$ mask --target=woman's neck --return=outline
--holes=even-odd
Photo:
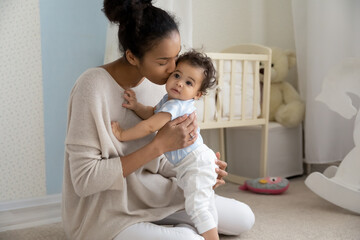
[[[123,56],[119,59],[115,61],[102,66],[101,67],[108,71],[108,72],[113,78],[123,89],[127,89],[132,88],[137,86],[141,83],[144,78],[144,77],[140,75],[137,68],[125,60]]]

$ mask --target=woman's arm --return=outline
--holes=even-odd
[[[78,79],[71,92],[69,101],[66,143],[66,160],[72,183],[75,190],[78,195],[83,197],[106,190],[122,190],[124,185],[124,176],[127,176],[142,166],[165,152],[185,147],[193,143],[195,139],[190,140],[190,132],[196,132],[197,125],[193,114],[188,117],[182,117],[168,123],[160,130],[155,138],[150,143],[131,154],[120,157],[117,149],[113,141],[110,136],[111,130],[110,122],[106,118],[107,114],[104,115],[104,109],[112,109],[105,105],[108,102],[102,99],[110,93],[104,92],[103,81],[98,81],[97,77],[92,74],[85,73],[82,77]]]
[[[120,141],[128,141],[138,139],[146,136],[157,131],[161,128],[168,122],[171,120],[171,114],[166,112],[160,112],[156,114],[147,119],[140,122],[134,126],[130,128],[125,130],[121,128],[118,122],[112,122],[111,124],[113,132],[116,138]]]
[[[182,116],[174,120],[167,123],[163,128],[159,130],[154,139],[150,143],[136,151],[126,156],[119,158],[122,164],[123,172],[123,176],[125,177],[135,171],[140,167],[166,152],[171,151],[189,146],[195,142],[197,137],[196,132],[197,124],[195,118],[195,114],[193,113],[188,116]],[[192,132],[194,132],[195,137],[191,139],[190,134]]]
[[[134,152],[128,155],[120,157],[114,155],[116,151],[114,148],[111,155],[104,156],[97,143],[90,140],[95,139],[97,135],[92,136],[97,131],[88,131],[88,129],[94,129],[87,123],[78,125],[70,124],[69,134],[66,140],[66,150],[70,167],[69,169],[74,188],[77,194],[82,197],[85,197],[95,193],[111,189],[114,190],[121,190],[123,187],[124,178],[152,160],[166,152],[186,147],[194,143],[196,138],[191,139],[189,133],[193,131],[196,126],[194,122],[194,113],[188,117],[184,116],[178,118],[168,123],[161,129],[153,140],[148,144]],[[77,138],[79,131],[83,133],[81,139]]]
[[[191,140],[190,136],[191,132],[195,132],[194,129],[197,129],[196,118],[195,114],[193,113],[192,113],[183,126],[179,124],[178,126],[176,122],[173,121],[181,121],[184,116],[178,118],[171,122],[169,130],[163,129],[165,130],[164,134],[168,134],[171,136],[171,132],[177,129],[175,128],[178,127],[186,127],[189,132],[189,134],[185,135],[184,134],[184,139],[188,136],[192,143],[194,143],[196,139],[197,138],[195,138]],[[221,160],[220,159],[220,154],[218,151],[216,154],[217,159],[214,159],[215,163],[218,167],[217,169],[216,167],[216,172],[218,175],[217,180],[216,178],[216,183],[213,187],[214,189],[226,183],[223,178],[224,176],[225,178],[228,174],[225,170],[227,166],[227,163]],[[158,145],[151,145],[155,143],[151,141],[151,143],[144,147],[144,149],[140,149],[137,155],[134,152],[134,156],[130,156],[131,158],[135,158],[145,156],[141,154],[151,154],[152,150],[153,152],[154,150],[155,156],[158,149]],[[195,121],[189,123],[194,126],[193,131],[190,131],[191,127],[192,126],[188,126],[190,117],[195,117]],[[163,136],[165,141],[169,144],[170,148],[172,143],[166,140],[167,136]],[[160,143],[159,142],[160,146],[165,146],[164,143]],[[160,156],[163,153],[168,151],[164,150],[161,154],[157,155]],[[141,164],[140,164],[136,169],[143,165]],[[180,149],[178,148],[174,148],[173,150]],[[184,142],[189,144],[189,141]],[[178,142],[178,143],[183,144],[183,143]],[[169,138],[168,140],[170,140],[170,136]],[[171,140],[175,140],[174,138]],[[122,157],[123,161],[124,157]],[[124,165],[123,168],[124,170]],[[124,175],[125,177],[125,172]]]

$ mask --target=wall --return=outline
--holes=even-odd
[[[228,0],[224,1],[212,0],[193,0],[193,48],[201,48],[207,52],[217,52],[233,45],[251,43],[261,44],[267,46],[274,46],[295,51],[295,47],[293,26],[291,1],[287,0]],[[203,130],[202,134],[206,143],[215,151],[219,151],[219,139],[218,130]],[[296,87],[297,85],[297,72],[295,67],[289,71],[287,80]]]
[[[0,79],[1,83],[0,94],[1,98],[0,105],[0,163],[0,200],[10,200],[37,197],[47,194],[60,193],[62,186],[64,147],[64,143],[66,128],[67,104],[70,91],[76,79],[85,69],[103,64],[107,21],[101,10],[103,1],[95,0],[65,0],[61,1],[49,0],[1,0],[0,5]]]
[[[291,11],[291,1],[285,0],[228,0],[224,1],[212,0],[193,0],[193,47],[198,48],[203,46],[206,51],[220,51],[225,48],[234,45],[242,43],[256,43],[271,46],[276,46],[288,49],[295,50],[292,16]]]
[[[23,1],[19,0],[1,0],[0,5],[0,79],[1,83],[0,94],[0,161],[1,165],[0,170],[0,200],[6,200],[45,195],[45,171],[43,107],[40,33],[38,0]]]
[[[47,194],[61,193],[62,184],[64,153],[64,145],[66,130],[68,96],[75,81],[86,68],[102,65],[104,57],[107,20],[101,11],[102,5],[102,1],[96,0],[65,0],[61,1],[53,0],[40,0],[41,37],[42,47],[43,76],[44,98],[44,116],[45,128],[46,184]]]

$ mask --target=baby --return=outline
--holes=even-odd
[[[135,92],[127,89],[124,93],[124,98],[129,102],[123,104],[123,106],[134,111],[140,118],[145,119],[133,127],[126,130],[122,129],[117,122],[112,122],[112,129],[114,134],[119,141],[127,141],[141,138],[160,129],[168,122],[176,118],[185,114],[189,114],[196,110],[194,102],[207,92],[205,91],[215,85],[215,69],[210,58],[203,54],[193,50],[179,56],[176,62],[176,70],[171,74],[166,83],[166,89],[167,93],[155,107],[144,106],[136,100]],[[197,128],[198,138],[191,146],[164,154],[174,166],[179,187],[183,188],[185,199],[185,209],[200,234],[207,240],[219,239],[217,228],[217,213],[214,204],[214,194],[213,187],[216,182],[217,175],[215,172],[215,153],[204,144],[200,132]]]

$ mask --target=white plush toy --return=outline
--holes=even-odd
[[[270,99],[270,104],[269,121],[275,121],[286,127],[294,127],[299,125],[303,121],[305,112],[305,105],[296,89],[288,82],[286,80],[290,67],[291,69],[296,63],[296,58],[295,53],[288,51],[283,50],[279,48],[273,47],[272,50],[271,76]]]

